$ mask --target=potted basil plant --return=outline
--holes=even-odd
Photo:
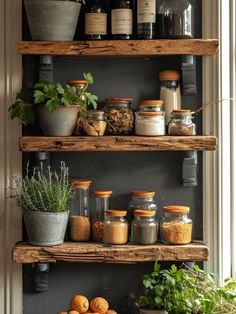
[[[32,245],[41,246],[49,246],[58,245],[63,243],[69,214],[70,202],[73,197],[73,193],[71,185],[69,182],[68,169],[62,161],[59,171],[52,171],[50,166],[44,170],[42,166],[38,169],[34,168],[32,176],[30,177],[28,165],[27,168],[26,175],[23,179],[16,177],[14,179],[16,186],[16,198],[17,204],[22,210],[26,229],[29,241]]]

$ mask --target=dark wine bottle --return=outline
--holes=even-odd
[[[154,39],[156,35],[156,0],[137,0],[137,37],[141,39]]]
[[[120,39],[122,40],[131,39],[133,32],[133,15],[132,2],[128,0],[112,0],[111,21],[111,31],[113,39]]]
[[[107,13],[103,6],[102,1],[100,0],[87,0],[86,2],[85,15],[85,38],[89,40],[99,40],[106,39],[107,33]]]

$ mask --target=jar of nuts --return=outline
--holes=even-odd
[[[109,205],[110,198],[113,192],[110,190],[96,190],[92,192],[92,202],[93,200],[92,209],[92,215],[91,213],[92,221],[92,226],[93,240],[97,242],[102,242],[103,240],[103,224],[105,216],[105,212],[110,209],[109,208],[110,204]]]
[[[106,104],[104,108],[106,120],[108,125],[107,126],[107,133],[113,135],[127,135],[131,133],[132,133],[134,125],[134,115],[132,110],[130,106],[132,99],[124,98],[111,98],[111,97],[106,99]]]
[[[88,110],[86,119],[83,120],[83,128],[86,135],[93,136],[103,136],[105,132],[107,124],[105,120],[104,113],[103,111],[95,110]]]
[[[192,122],[192,118],[193,119],[191,110],[173,110],[171,114],[171,121],[169,122],[168,129],[168,133],[169,135],[182,136],[187,136],[196,135],[196,127],[195,123]]]
[[[192,239],[192,220],[188,217],[190,210],[190,208],[186,206],[179,206],[174,205],[170,206],[165,206],[163,209],[164,213],[164,217],[161,221],[160,226],[161,240],[166,244],[173,244],[177,245],[186,244],[190,243]]]

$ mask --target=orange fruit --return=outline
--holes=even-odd
[[[78,314],[82,314],[86,312],[88,312],[87,311],[89,307],[89,303],[88,299],[84,296],[80,295],[74,295],[70,301],[70,311],[76,311],[80,313]],[[75,313],[70,313],[73,314],[77,314]]]
[[[93,299],[92,299],[90,303],[90,309],[94,312],[98,312],[100,314],[106,314],[109,308],[109,304],[108,304],[107,300],[101,297],[97,297]]]
[[[114,310],[108,310],[106,314],[119,314]]]

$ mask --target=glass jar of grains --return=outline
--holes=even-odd
[[[164,214],[164,218],[161,220],[160,227],[161,240],[166,244],[174,244],[178,245],[191,243],[192,237],[192,220],[188,217],[190,208],[186,206],[176,206],[166,206],[163,208]]]
[[[88,241],[90,237],[90,223],[89,200],[89,189],[91,182],[91,180],[80,179],[82,180],[72,180],[72,186],[74,190],[75,194],[75,198],[73,200],[70,213],[70,220],[69,218],[70,226],[70,236],[73,241]]]
[[[88,110],[86,119],[83,120],[83,128],[86,135],[93,136],[103,136],[105,132],[107,124],[105,120],[104,113],[103,111],[95,110]]]
[[[162,111],[163,101],[164,100],[140,100],[139,105],[139,112],[158,112]]]
[[[155,218],[156,213],[157,212],[144,209],[140,210],[135,210],[134,213],[134,221],[133,219],[131,230],[132,228],[132,236],[131,238],[132,240],[135,244],[146,245],[156,244],[158,237],[158,223]]]
[[[196,127],[195,123],[192,122],[193,117],[192,116],[191,110],[173,110],[171,116],[171,121],[169,122],[168,129],[168,133],[169,135],[182,136],[187,136],[196,135]]]
[[[134,115],[132,110],[130,107],[132,100],[133,99],[123,98],[107,98],[106,100],[106,104],[103,110],[105,111],[105,117],[108,125],[107,126],[107,133],[112,135],[127,135],[131,133],[132,133],[134,125]]]
[[[105,216],[105,211],[109,210],[110,204],[109,205],[110,198],[113,192],[110,190],[96,190],[92,192],[92,202],[93,200],[92,209],[92,215],[91,213],[92,221],[92,226],[93,240],[97,242],[102,242],[103,240],[103,224]]]
[[[158,111],[160,112],[138,112],[136,113],[135,126],[135,133],[136,135],[145,136],[160,136],[165,135],[165,116],[164,112]]]
[[[126,211],[114,210],[109,210],[107,211],[106,212],[106,216],[104,221],[103,230],[103,240],[105,244],[118,245],[126,244],[128,240],[128,223],[125,217],[127,213]]]

